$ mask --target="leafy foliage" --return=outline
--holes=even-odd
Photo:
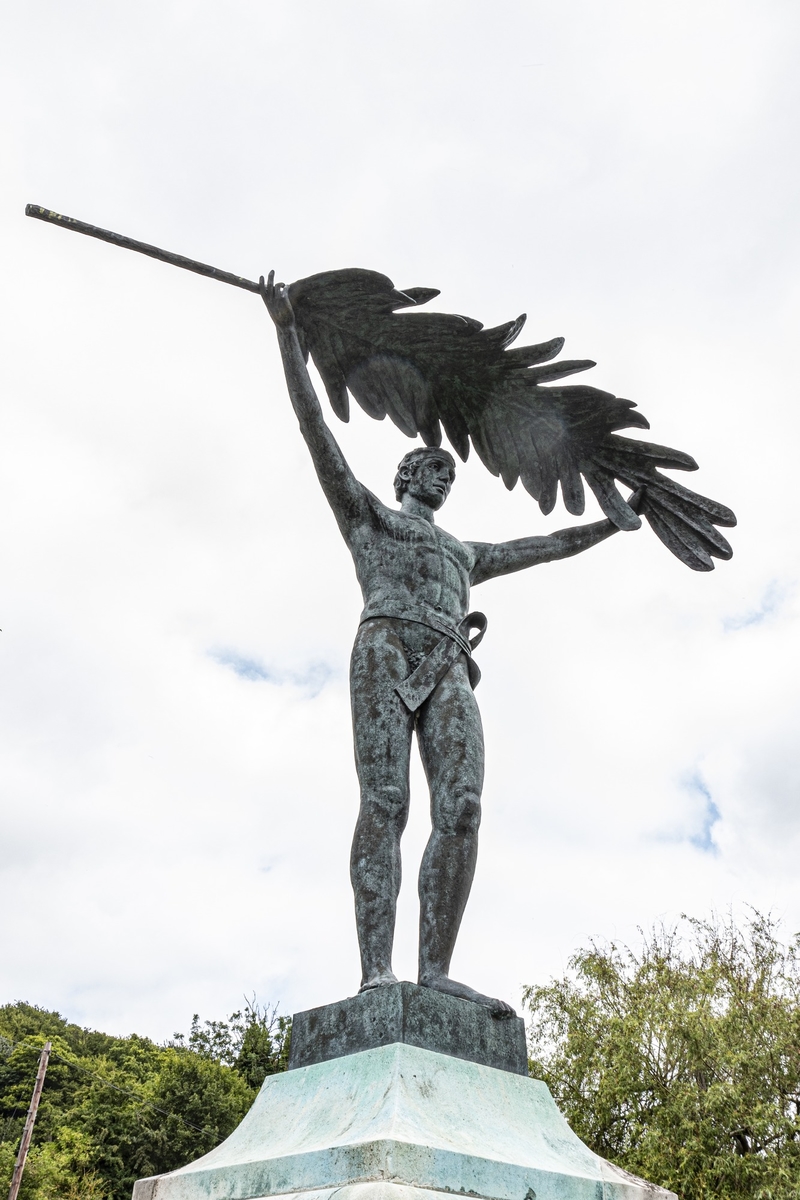
[[[19,1200],[128,1200],[136,1178],[171,1170],[209,1151],[233,1130],[248,1110],[265,1076],[286,1068],[291,1029],[289,1019],[258,1005],[255,999],[224,1022],[201,1022],[195,1015],[188,1037],[177,1034],[167,1047],[140,1037],[117,1038],[70,1024],[59,1015],[22,1002],[0,1007],[0,1195],[8,1188],[42,1046],[49,1039],[53,1047]]]
[[[255,998],[246,1002],[244,1011],[233,1012],[227,1022],[207,1021],[200,1023],[198,1014],[194,1014],[188,1039],[181,1034],[174,1034],[173,1044],[187,1047],[204,1057],[234,1067],[252,1087],[258,1088],[266,1076],[286,1070],[291,1038],[291,1019],[277,1013],[277,1007],[260,1007]]]
[[[780,944],[773,921],[754,911],[742,930],[730,919],[684,920],[683,931],[658,928],[645,937],[641,952],[614,945],[592,945],[574,955],[565,978],[524,990],[530,1017],[531,1072],[545,1080],[574,1130],[599,1154],[689,1200],[796,1200],[800,1195],[800,943]]]

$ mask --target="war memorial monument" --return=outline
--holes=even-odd
[[[594,365],[590,360],[556,361],[564,339],[509,350],[526,318],[491,329],[463,316],[415,311],[439,293],[426,287],[397,290],[387,276],[361,269],[330,271],[284,286],[269,278],[255,283],[29,204],[27,214],[259,293],[276,328],[290,398],[322,488],[356,568],[364,602],[352,652],[350,684],[360,804],[350,863],[362,973],[358,995],[294,1015],[289,1071],[266,1079],[249,1114],[221,1146],[181,1169],[136,1183],[133,1200],[434,1200],[444,1192],[488,1200],[666,1200],[673,1195],[597,1157],[573,1134],[542,1082],[528,1077],[524,1026],[509,1005],[450,977],[450,962],[475,871],[484,763],[483,734],[474,692],[481,675],[473,655],[488,625],[483,613],[469,611],[471,588],[492,578],[582,552],[620,531],[638,529],[644,517],[665,546],[690,568],[703,572],[732,553],[718,526],[735,526],[732,511],[663,475],[658,468],[697,469],[688,454],[619,434],[620,428],[649,426],[631,402],[589,386],[557,382]],[[441,447],[443,433],[462,460],[472,447],[489,470],[512,489],[519,480],[547,514],[560,495],[569,514],[582,515],[588,483],[606,518],[553,533],[498,543],[460,542],[435,523],[455,480],[455,459]],[[403,457],[393,483],[398,508],[387,505],[356,480],[327,422],[305,366],[311,355],[336,416],[348,420],[350,396],[373,418],[389,417],[404,433],[423,442]],[[408,817],[410,747],[415,733],[429,788],[432,829],[421,868],[418,983],[398,981],[392,970],[392,946],[401,873],[400,842]]]

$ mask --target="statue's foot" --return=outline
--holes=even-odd
[[[466,985],[453,980],[445,975],[420,977],[419,985],[464,999],[481,1005],[490,1009],[492,1016],[497,1019],[505,1019],[517,1016],[515,1010],[505,1001],[485,995]]]
[[[362,983],[359,989],[359,994],[378,988],[394,984],[398,982],[397,978],[391,970],[379,972],[365,980]]]

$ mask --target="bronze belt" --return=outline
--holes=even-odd
[[[404,681],[396,686],[395,690],[411,712],[415,712],[429,697],[462,653],[467,653],[470,683],[474,691],[480,679],[480,670],[470,655],[483,638],[488,624],[486,616],[480,612],[474,612],[467,615],[456,630],[447,633]],[[468,634],[473,629],[478,631],[471,639]]]

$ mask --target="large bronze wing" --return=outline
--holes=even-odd
[[[554,508],[559,485],[566,509],[575,516],[584,513],[584,481],[589,485],[605,514],[621,529],[637,528],[640,520],[616,487],[617,481],[632,489],[646,488],[640,510],[663,543],[693,570],[713,570],[713,558],[730,559],[732,548],[715,526],[734,526],[737,520],[729,508],[696,493],[663,475],[658,468],[696,470],[697,462],[684,452],[619,435],[618,429],[650,426],[633,402],[587,385],[562,385],[557,381],[596,365],[591,360],[554,360],[563,347],[563,338],[508,350],[523,327],[525,316],[490,330],[464,316],[414,311],[440,293],[427,287],[397,290],[387,276],[360,268],[319,273],[289,286],[303,353],[311,354],[337,416],[349,420],[349,392],[370,416],[381,420],[388,416],[409,437],[421,436],[426,445],[440,446],[443,432],[464,461],[472,444],[485,466],[511,490],[519,479],[546,515]]]

